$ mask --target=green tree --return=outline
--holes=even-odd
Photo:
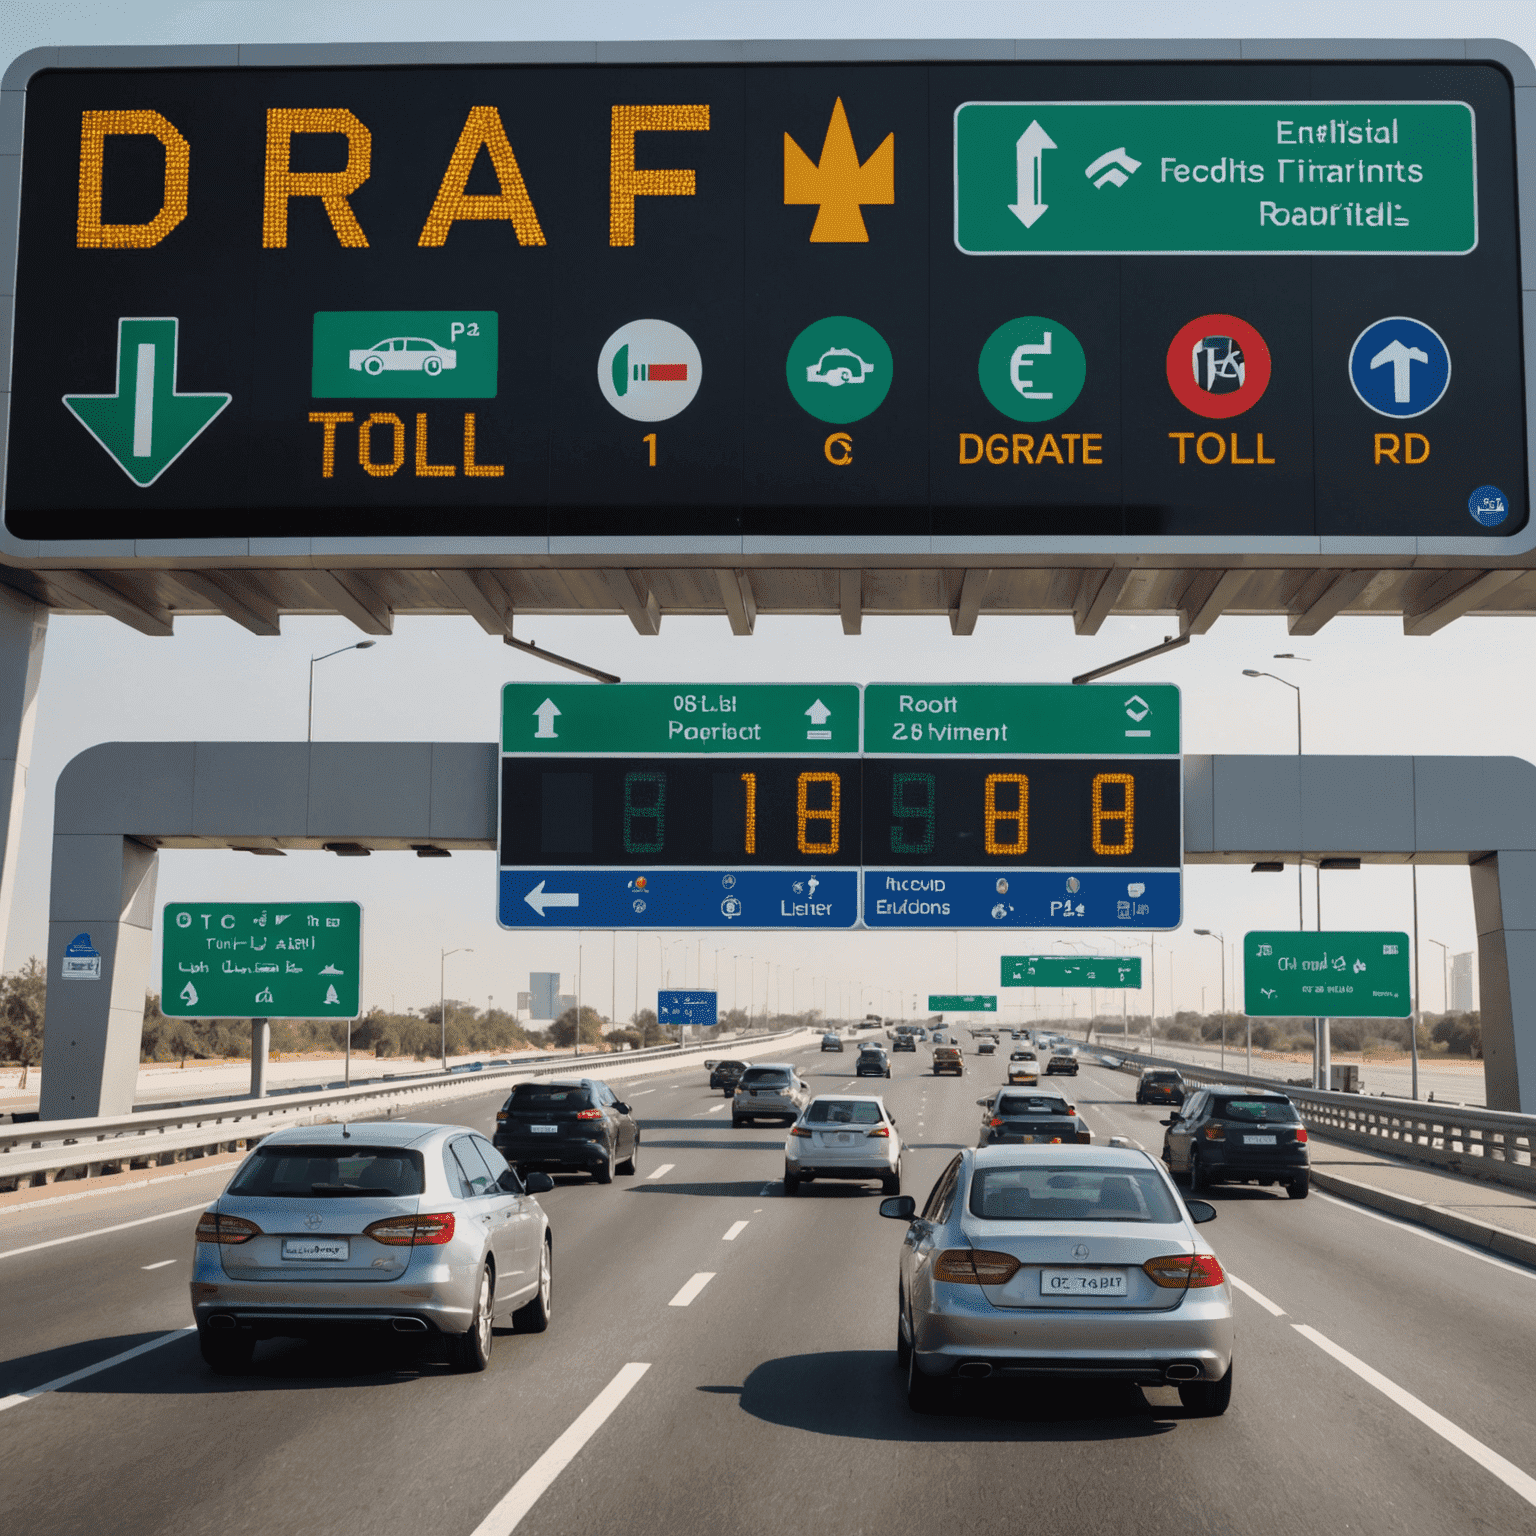
[[[557,1046],[569,1048],[576,1044],[578,1009],[572,1008],[567,1010],[554,1021],[549,1030],[550,1041]],[[607,1020],[594,1009],[583,1006],[580,1011],[580,1043],[584,1045],[596,1045],[602,1041]]]
[[[0,1058],[21,1063],[23,1070],[20,1086],[25,1087],[29,1070],[41,1064],[43,1044],[43,1026],[46,998],[46,966],[34,955],[19,971],[0,978]]]

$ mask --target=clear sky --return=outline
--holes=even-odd
[[[1293,752],[1293,694],[1274,682],[1242,678],[1243,667],[1270,668],[1302,685],[1309,752],[1507,754],[1536,759],[1536,727],[1525,648],[1536,634],[1528,620],[1462,619],[1430,639],[1404,638],[1399,620],[1335,620],[1310,642],[1291,641],[1281,618],[1224,618],[1184,650],[1122,675],[1125,681],[1172,681],[1182,687],[1188,752]],[[6,2],[0,9],[0,60],[41,44],[524,38],[963,36],[1233,36],[1230,4],[837,4],[455,4],[102,3]],[[362,638],[342,619],[285,619],[281,639],[256,638],[225,619],[178,619],[173,640],[149,640],[106,618],[54,618],[49,631],[7,967],[44,950],[54,780],[86,746],[113,739],[303,739],[308,657]],[[215,852],[162,853],[158,900],[352,898],[365,905],[365,1005],[412,1007],[436,998],[440,949],[472,948],[448,960],[448,995],[509,1006],[531,970],[561,970],[573,987],[581,943],[584,1000],[622,1015],[655,1002],[657,939],[595,932],[529,938],[496,927],[493,853],[424,861],[403,853],[347,861],[317,852],[278,860]],[[973,637],[951,637],[946,619],[866,619],[862,637],[843,637],[837,618],[760,618],[754,637],[732,637],[725,620],[666,617],[660,636],[642,638],[621,618],[526,620],[521,633],[638,681],[1056,681],[1162,640],[1177,620],[1111,618],[1096,637],[1075,637],[1070,619],[982,618]],[[334,657],[316,670],[315,737],[322,740],[493,740],[502,682],[569,678],[507,649],[466,619],[401,618],[373,650]],[[783,936],[741,932],[662,937],[673,983],[695,985],[700,936],[706,985],[718,971],[723,1003],[747,1002],[749,970],[759,1007],[771,964],[778,967],[783,1007],[863,995],[881,1013],[908,1011],[931,990],[997,991],[999,953],[1051,947],[1046,934]],[[1236,944],[1244,930],[1295,923],[1295,877],[1195,866],[1186,871],[1184,930],[1157,939],[1158,1010],[1219,1004],[1219,946],[1190,930],[1211,927]],[[1314,3],[1249,0],[1240,10],[1243,36],[1440,36],[1505,37],[1536,55],[1536,3]],[[1322,876],[1324,926],[1408,929],[1411,917],[1408,869],[1379,867]],[[1421,933],[1457,951],[1476,948],[1467,870],[1432,868],[1420,872]],[[1441,1006],[1441,950],[1425,942],[1424,1004]],[[1309,662],[1274,663],[1272,653],[1296,650]],[[1307,872],[1307,922],[1313,922],[1313,875]]]

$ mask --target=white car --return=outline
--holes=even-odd
[[[446,369],[456,369],[457,349],[443,347],[428,339],[417,337],[395,337],[386,339],[367,349],[352,349],[349,353],[349,368],[354,371],[363,371],[373,377],[385,371],[422,371],[434,377]]]
[[[880,1181],[882,1194],[900,1193],[903,1141],[880,1096],[834,1095],[813,1098],[793,1124],[786,1139],[784,1185],[786,1195],[795,1195],[800,1185],[818,1178]]]
[[[807,368],[807,382],[819,382],[834,387],[840,387],[846,384],[862,384],[874,370],[875,365],[867,362],[850,349],[839,347],[834,347],[825,352],[818,361]]]

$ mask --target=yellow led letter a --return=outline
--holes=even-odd
[[[543,246],[546,240],[497,108],[490,106],[472,107],[418,242],[423,247],[444,245],[453,223],[459,220],[502,220],[511,222],[520,245]],[[469,195],[465,190],[480,147],[487,149],[501,189],[499,196]]]
[[[809,238],[812,243],[866,243],[869,239],[859,205],[894,205],[894,133],[888,135],[866,162],[861,166],[842,100],[837,98],[826,134],[819,164],[813,163],[788,132],[784,143],[784,204],[789,205],[819,204],[819,211]]]
[[[695,192],[695,172],[690,169],[637,169],[635,163],[635,140],[638,132],[708,131],[711,122],[709,105],[657,104],[649,105],[613,105],[611,120],[610,247],[635,245],[635,201],[638,196],[692,196]]]

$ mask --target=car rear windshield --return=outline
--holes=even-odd
[[[788,1086],[789,1081],[789,1073],[783,1069],[765,1068],[750,1068],[743,1073],[742,1080],[744,1085],[766,1087]]]
[[[289,1143],[263,1146],[245,1163],[227,1189],[230,1194],[279,1198],[346,1197],[404,1197],[420,1195],[424,1190],[423,1161],[420,1152],[394,1147],[345,1146],[327,1145],[311,1146]]]
[[[1182,1082],[1181,1074],[1175,1071],[1155,1071],[1144,1074],[1144,1081],[1151,1083],[1170,1083],[1177,1084]]]
[[[1003,1117],[1042,1116],[1068,1116],[1068,1107],[1065,1101],[1056,1098],[1014,1095],[1005,1095],[999,1100],[994,1113]]]
[[[1273,1123],[1292,1124],[1297,1122],[1299,1118],[1297,1111],[1290,1101],[1285,1099],[1220,1099],[1213,1105],[1212,1114],[1214,1118],[1256,1123]]]
[[[1043,1221],[1118,1221],[1174,1224],[1180,1220],[1179,1212],[1160,1176],[1151,1169],[1034,1165],[977,1169],[971,1181],[969,1208],[973,1215],[990,1220]]]
[[[510,1108],[523,1108],[540,1107],[574,1109],[590,1107],[590,1096],[586,1085],[566,1083],[524,1083],[516,1086],[508,1102]]]
[[[811,1105],[805,1115],[806,1122],[813,1124],[846,1124],[871,1126],[883,1123],[879,1105],[865,1101],[818,1100]]]
[[[733,1060],[723,1060],[716,1063],[715,1070],[720,1071],[735,1071],[739,1072],[745,1070],[745,1063]]]

